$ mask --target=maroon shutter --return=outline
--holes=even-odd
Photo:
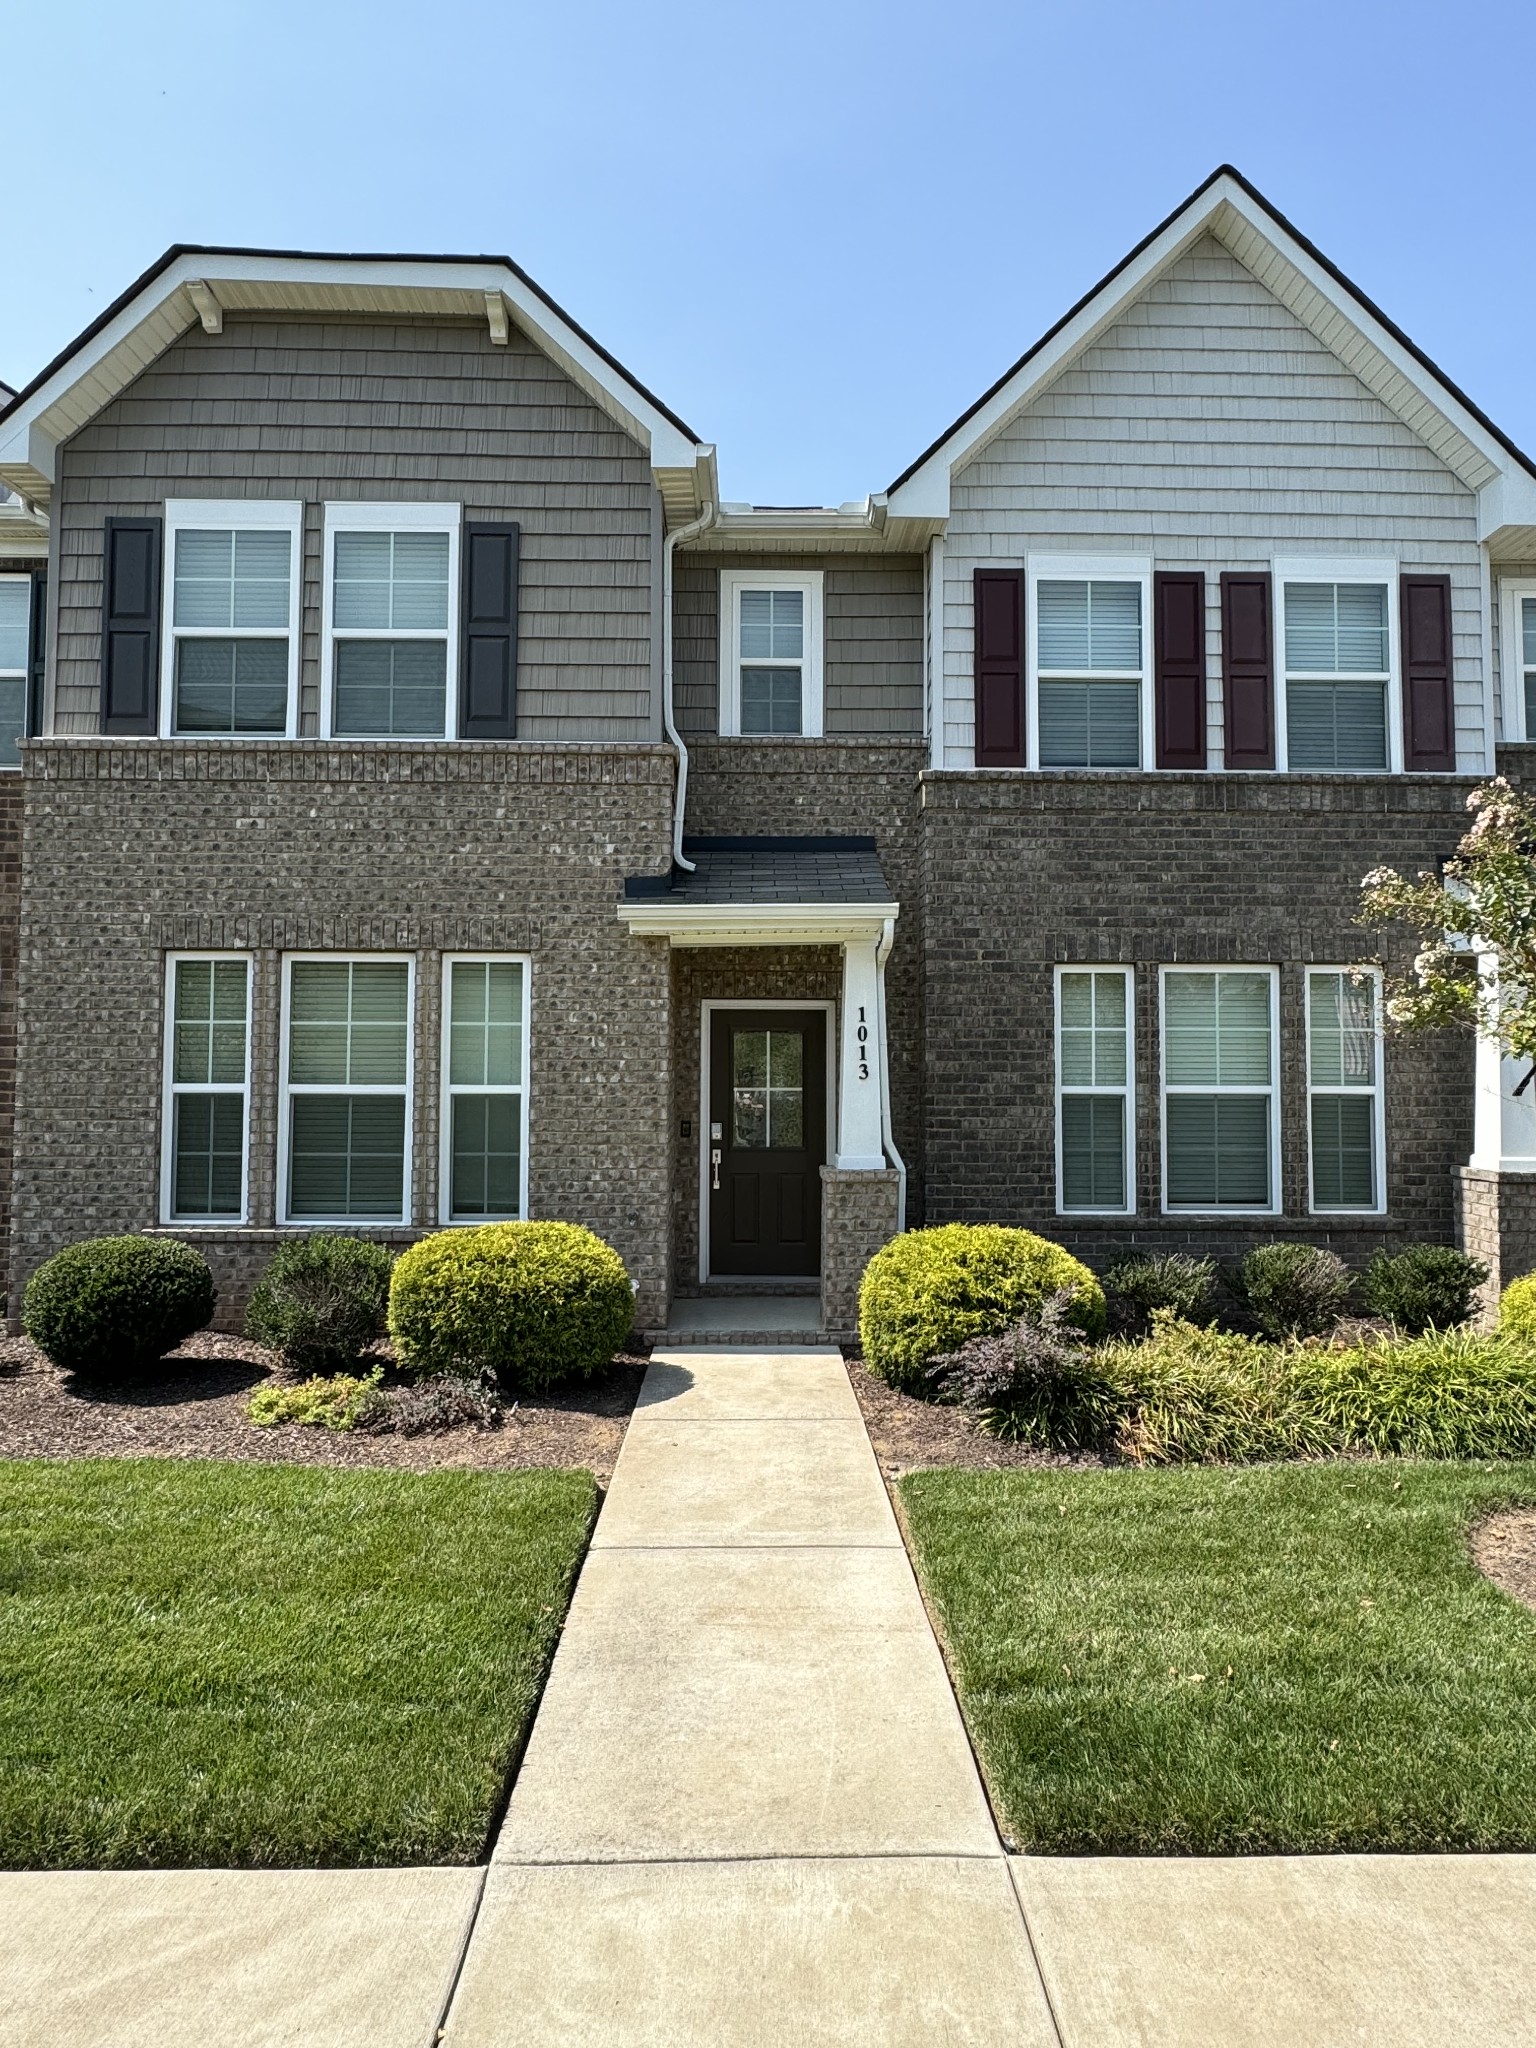
[[[1023,767],[1025,763],[1025,729],[1023,675],[1023,572],[1019,570],[976,570],[974,577],[974,620],[975,764],[979,767]]]
[[[1404,693],[1404,765],[1408,771],[1445,772],[1456,768],[1453,711],[1453,679],[1450,578],[1444,575],[1403,575],[1400,580],[1400,606]]]
[[[1274,765],[1272,586],[1269,572],[1226,572],[1221,575],[1222,656],[1225,708],[1225,766],[1230,769],[1272,769]]]
[[[1205,582],[1202,573],[1158,573],[1154,580],[1154,663],[1156,706],[1156,766],[1161,769],[1203,769],[1206,764],[1205,702]]]
[[[152,735],[156,731],[160,640],[160,576],[162,521],[158,518],[106,517],[104,524],[104,557],[101,729],[104,734]]]

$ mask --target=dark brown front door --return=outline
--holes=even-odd
[[[825,1159],[825,1012],[740,1010],[711,1012],[709,1143],[709,1271],[712,1276],[814,1276],[820,1272],[821,1208],[820,1169]]]

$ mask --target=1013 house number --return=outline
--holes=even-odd
[[[858,1049],[858,1080],[863,1081],[870,1080],[870,1068],[868,1058],[869,1027],[867,1021],[866,1006],[860,1005],[858,1013],[858,1023],[856,1031],[856,1038]]]

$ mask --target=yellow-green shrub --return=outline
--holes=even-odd
[[[1293,1382],[1290,1367],[1297,1348],[1194,1325],[1161,1310],[1154,1313],[1152,1333],[1146,1340],[1114,1342],[1101,1347],[1094,1362],[1106,1382],[1117,1391],[1121,1403],[1115,1446],[1120,1455],[1135,1464],[1234,1463],[1323,1454],[1336,1446]]]
[[[1069,1319],[1089,1337],[1099,1337],[1106,1326],[1104,1293],[1091,1271],[1061,1247],[1029,1231],[995,1225],[951,1224],[903,1234],[884,1246],[867,1265],[860,1288],[860,1333],[865,1362],[871,1371],[908,1393],[932,1394],[926,1368],[940,1354],[954,1351],[969,1338],[1001,1331],[1061,1288],[1077,1290]]]
[[[423,1373],[492,1373],[511,1391],[534,1393],[563,1380],[587,1377],[605,1367],[625,1342],[633,1321],[633,1293],[623,1261],[612,1248],[585,1227],[559,1222],[502,1223],[441,1232],[412,1245],[396,1262],[391,1281],[388,1327],[402,1365]]]
[[[1536,1342],[1536,1273],[1512,1281],[1502,1292],[1499,1313],[1499,1330],[1508,1336],[1528,1342]]]
[[[381,1367],[364,1376],[342,1374],[312,1377],[296,1384],[271,1383],[255,1391],[246,1410],[251,1422],[263,1428],[286,1422],[349,1431],[370,1414],[380,1400]]]
[[[1459,1327],[1431,1331],[1407,1342],[1382,1339],[1344,1349],[1299,1347],[1292,1356],[1289,1374],[1299,1394],[1338,1450],[1366,1450],[1376,1455],[1439,1458],[1529,1457],[1536,1452],[1536,1360],[1528,1346],[1504,1332],[1480,1333]]]

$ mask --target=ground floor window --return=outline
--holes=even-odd
[[[1133,1107],[1132,997],[1131,969],[1072,968],[1057,970],[1057,1206],[1063,1212],[1126,1214],[1134,1208],[1132,1155]]]
[[[501,958],[451,958],[445,962],[443,1081],[444,1085],[441,1218],[449,1223],[517,1219],[525,1212],[527,980],[524,961]]]
[[[241,1223],[245,1219],[249,1114],[250,960],[244,955],[175,955],[168,961],[162,1211],[166,1221]]]
[[[1276,971],[1272,968],[1195,969],[1165,968],[1162,976],[1164,1207],[1168,1210],[1272,1212],[1279,1207],[1276,1057]]]
[[[413,963],[407,958],[290,957],[285,964],[281,1186],[283,1222],[409,1222]]]
[[[1307,1054],[1310,1176],[1310,1205],[1313,1211],[1378,1211],[1383,1207],[1381,1054],[1379,1039],[1379,975],[1368,969],[1312,968],[1307,971]]]

